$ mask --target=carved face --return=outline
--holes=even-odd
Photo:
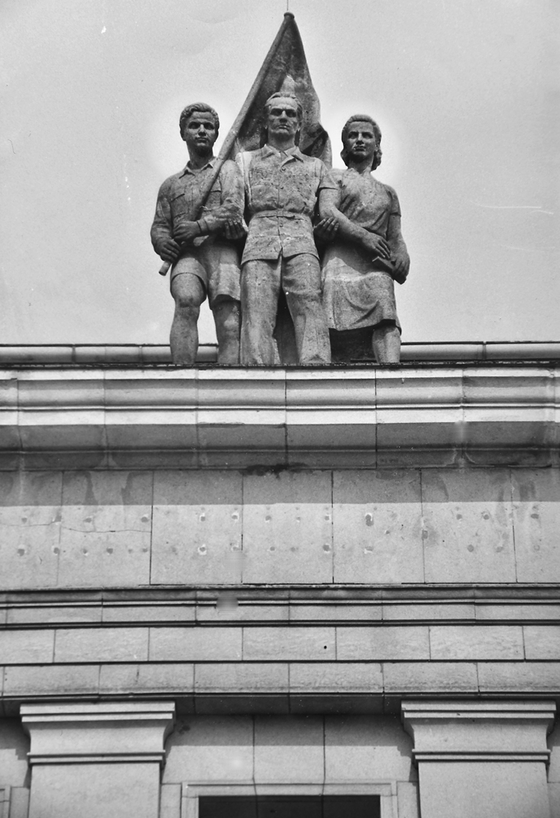
[[[289,98],[278,97],[273,100],[273,103],[268,112],[267,123],[268,135],[278,135],[285,139],[290,135],[293,139],[301,127],[298,117],[296,102]]]
[[[211,155],[213,146],[216,140],[218,135],[213,118],[208,112],[195,112],[189,118],[183,130],[183,138],[186,143],[189,153],[193,153],[201,156]]]
[[[374,153],[377,147],[377,140],[370,122],[357,120],[352,122],[343,142],[347,160],[360,163],[366,160],[373,162]]]

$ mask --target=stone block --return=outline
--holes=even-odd
[[[397,794],[398,814],[399,818],[419,818],[419,803],[418,784],[414,782],[407,782],[399,781],[397,784]]]
[[[554,696],[560,686],[560,662],[532,662],[526,661],[517,663],[509,662],[481,662],[478,667],[479,688],[481,693],[491,693],[495,694],[513,692],[524,693],[528,695],[545,693]]]
[[[64,477],[59,582],[61,586],[115,586],[149,584],[150,547],[152,516],[152,474],[148,472],[102,472],[66,472]]]
[[[163,784],[190,782],[204,783],[220,781],[234,783],[253,782],[253,718],[247,715],[223,717],[209,716],[183,717],[178,718],[175,730],[167,743],[167,755],[163,775]]]
[[[289,678],[290,690],[292,694],[302,693],[316,694],[381,693],[383,689],[383,681],[380,664],[368,662],[299,662],[290,664],[290,673]]]
[[[354,604],[340,600],[332,604],[320,601],[311,604],[297,603],[292,600],[290,606],[290,622],[313,621],[317,622],[334,621],[356,621],[377,622],[382,620],[382,607],[380,603],[370,604]]]
[[[99,686],[100,693],[124,696],[150,694],[192,696],[194,689],[194,667],[191,663],[137,664],[109,664],[101,666]]]
[[[560,542],[558,535],[560,524],[560,469],[512,470],[513,500],[513,522],[515,534],[515,548],[517,567],[517,578],[519,582],[551,583],[560,581]]]
[[[0,631],[0,655],[3,665],[15,665],[28,664],[49,663],[53,662],[54,644],[54,630],[26,630],[17,629]]]
[[[187,661],[191,662],[206,661],[224,662],[229,661],[240,661],[242,650],[242,629],[238,627],[166,627],[150,629],[150,642],[149,655],[150,661]]]
[[[196,664],[195,671],[195,690],[197,694],[208,693],[218,693],[229,694],[238,693],[253,694],[288,692],[288,663],[273,662],[264,664],[258,663],[204,663]]]
[[[442,582],[516,582],[510,479],[510,471],[505,469],[485,470],[481,469],[440,470],[424,470],[422,477],[422,492],[424,523],[423,529],[426,581],[431,583]]]
[[[430,693],[474,693],[478,692],[477,669],[476,663],[458,662],[440,662],[436,663],[422,662],[407,662],[391,663],[387,662],[382,665],[385,693]]]
[[[62,473],[22,472],[0,472],[0,563],[2,567],[0,585],[1,589],[50,587],[56,585],[59,557],[62,492]]]
[[[74,666],[55,665],[15,666],[6,668],[4,674],[4,696],[13,697],[35,698],[41,696],[47,697],[56,696],[70,698],[79,695],[85,695],[98,694],[99,666],[92,664]]]
[[[523,627],[525,651],[525,658],[528,660],[560,660],[560,626],[556,625],[533,625]]]
[[[243,551],[244,555],[243,578],[244,583],[331,583],[333,578],[332,552],[333,548],[332,531],[331,478],[330,472],[271,472],[259,475],[245,475],[243,482]]]
[[[560,783],[548,783],[548,791],[550,803],[550,814],[552,818],[560,815]]]
[[[56,663],[146,661],[148,657],[148,628],[115,628],[81,628],[67,629],[61,628],[56,630],[55,659]]]
[[[331,661],[336,658],[335,635],[335,629],[331,627],[280,626],[276,627],[243,628],[243,661],[311,661],[316,660]]]
[[[10,789],[10,809],[9,818],[28,818],[29,802],[30,790],[26,787],[15,787]]]
[[[430,655],[433,660],[507,660],[524,658],[522,628],[515,626],[438,625],[430,627]]]
[[[412,760],[412,741],[405,732],[398,716],[371,716],[331,716],[325,718],[325,768],[326,782],[365,782],[389,780],[401,780],[408,781],[413,773]]]
[[[383,602],[382,618],[384,622],[399,621],[411,621],[409,622],[448,620],[475,620],[475,603],[463,602],[455,602],[447,599],[440,603],[419,602],[415,603]]]
[[[304,784],[323,783],[324,774],[323,720],[321,716],[263,717],[255,718],[254,776],[256,784],[263,783],[300,783]]]
[[[12,625],[30,624],[47,625],[61,624],[100,623],[101,619],[102,609],[100,604],[66,604],[58,605],[41,603],[33,605],[10,605],[8,612],[8,623]]]
[[[195,606],[191,604],[169,604],[163,603],[156,605],[140,601],[135,604],[111,603],[104,602],[102,611],[103,623],[123,622],[132,623],[145,622],[149,623],[166,622],[194,622]]]
[[[336,582],[368,583],[393,583],[422,582],[424,578],[421,530],[422,524],[419,471],[365,470],[361,471],[336,471],[333,477],[334,577]]]
[[[154,508],[151,581],[156,584],[162,583],[169,584],[239,583],[241,578],[242,488],[241,476],[236,473],[209,471],[164,472],[154,474]]]
[[[155,763],[113,763],[109,764],[73,764],[50,764],[40,765],[34,768],[29,811],[29,818],[102,818],[109,815],[113,818],[153,818],[158,815],[159,801],[159,766]]]
[[[215,601],[200,602],[196,607],[196,622],[213,622],[217,624],[223,624],[227,622],[248,622],[265,621],[286,622],[291,618],[292,612],[290,606],[285,602],[270,599],[256,602],[248,602],[238,597],[235,592],[224,590],[216,594]]]
[[[500,602],[485,603],[478,599],[476,606],[476,619],[480,621],[499,620],[517,620],[521,622],[529,620],[551,620],[556,621],[560,620],[560,605],[548,602],[544,602],[541,604],[529,604],[524,601],[520,604]]]
[[[344,661],[351,660],[371,661],[414,660],[430,659],[428,631],[428,626],[398,626],[346,627],[342,626],[337,628],[337,658]]]
[[[180,818],[181,814],[181,796],[182,788],[181,784],[163,784],[160,789],[160,801],[159,818]]]

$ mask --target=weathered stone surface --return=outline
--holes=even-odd
[[[0,631],[0,655],[2,663],[6,665],[31,664],[49,663],[53,661],[54,647],[54,630],[39,630],[31,631],[18,629],[14,630]]]
[[[498,660],[515,659],[522,660],[524,656],[523,628],[513,626],[464,626],[443,625],[430,627],[430,657],[434,660]]]
[[[242,632],[240,628],[231,629],[223,627],[202,628],[198,627],[172,627],[150,628],[149,659],[155,661],[185,661],[189,662],[206,661],[241,661]]]
[[[387,662],[382,665],[385,693],[474,693],[478,692],[477,667],[475,663],[459,662],[440,662],[436,663],[422,662],[398,662],[391,663]]]
[[[248,583],[281,583],[332,582],[333,572],[332,566],[333,550],[331,477],[329,472],[281,472],[245,476],[243,482],[243,582]]]
[[[152,516],[152,474],[139,472],[102,472],[67,472],[64,477],[60,551],[59,586],[86,586],[102,587],[149,584],[150,547]]]
[[[284,660],[289,661],[313,660],[332,661],[335,657],[335,629],[331,627],[319,627],[282,626],[278,627],[243,628],[243,659],[253,661],[259,660],[264,661]]]
[[[324,777],[323,720],[320,716],[298,717],[259,717],[255,722],[254,774],[257,781],[264,783],[307,783],[322,782]]]
[[[375,626],[370,628],[358,627],[337,627],[337,659],[342,660],[359,660],[390,661],[399,659],[406,660],[421,660],[430,658],[428,627],[392,626]]]
[[[398,717],[382,716],[325,717],[325,766],[326,780],[341,782],[346,781],[396,780],[407,781],[415,776],[411,757],[412,743],[410,737],[406,734]]]
[[[424,470],[422,474],[423,529],[426,582],[512,582],[516,581],[510,478],[509,470]]]
[[[380,664],[369,662],[346,662],[294,662],[290,664],[289,679],[290,692],[294,694],[300,693],[319,694],[331,693],[335,694],[350,693],[380,693],[383,689],[383,681]]]
[[[1,589],[56,586],[60,549],[60,528],[62,497],[62,474],[58,472],[0,472],[0,562],[2,566],[0,585]]]
[[[521,582],[560,582],[560,541],[558,534],[560,523],[560,471],[556,468],[536,470],[512,470],[513,500],[513,521],[515,533],[515,548],[517,568],[517,579]]]
[[[176,729],[169,744],[163,775],[163,783],[203,782],[215,780],[217,771],[221,782],[253,781],[253,718],[247,715],[228,717],[205,716],[201,717],[184,717],[177,720]]]
[[[334,582],[406,583],[423,581],[423,558],[421,532],[422,517],[419,472],[388,471],[336,471],[333,476]]]
[[[156,472],[154,479],[154,500],[151,581],[155,584],[171,584],[240,583],[242,566],[241,542],[244,509],[242,503],[242,477],[237,473],[191,471],[167,472]]]
[[[67,698],[87,694],[98,694],[99,667],[94,664],[80,665],[20,666],[6,667],[4,674],[4,696],[40,697],[61,696]]]
[[[148,628],[116,628],[57,629],[54,658],[57,663],[146,661],[148,657]]]

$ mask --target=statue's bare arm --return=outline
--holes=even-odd
[[[390,215],[388,227],[387,239],[391,252],[391,259],[393,263],[393,276],[398,283],[404,283],[408,275],[410,264],[410,260],[404,240],[401,231],[401,218],[399,214],[394,213]]]
[[[374,256],[389,259],[391,255],[391,249],[388,242],[380,236],[370,232],[348,219],[338,208],[340,196],[338,190],[324,189],[320,191],[318,206],[320,220],[320,228],[323,235],[332,237],[336,234],[351,242],[355,243]]]

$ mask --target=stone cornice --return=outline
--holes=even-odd
[[[64,468],[357,468],[439,465],[558,465],[560,386],[558,366],[501,364],[493,366],[412,366],[383,369],[373,367],[258,369],[53,366],[48,368],[16,367],[0,371],[0,446],[3,468]]]

